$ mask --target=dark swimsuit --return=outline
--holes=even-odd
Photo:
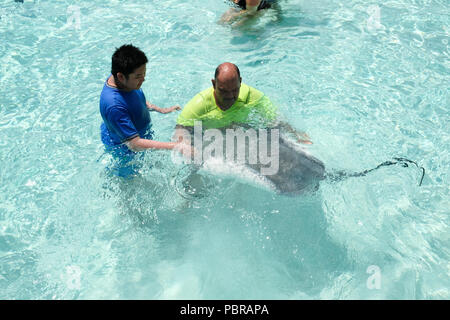
[[[258,10],[270,8],[271,6],[270,2],[272,2],[274,1],[262,0],[257,9]],[[236,4],[243,9],[246,9],[246,0],[238,0],[240,1]]]

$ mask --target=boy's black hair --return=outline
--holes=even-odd
[[[111,72],[117,84],[117,73],[120,72],[128,79],[129,74],[139,67],[147,63],[148,60],[145,54],[140,49],[130,44],[126,45],[123,45],[119,48],[117,48],[112,57],[112,65]]]

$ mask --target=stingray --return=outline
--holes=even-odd
[[[325,164],[297,143],[279,128],[265,129],[256,130],[248,127],[233,127],[201,131],[190,135],[195,138],[191,142],[196,150],[201,150],[184,169],[185,175],[182,179],[182,187],[177,188],[186,191],[178,193],[183,194],[189,189],[201,194],[199,190],[207,188],[204,176],[199,176],[198,171],[202,169],[206,170],[209,176],[225,172],[240,178],[245,176],[266,184],[278,193],[288,195],[297,195],[317,191],[322,181],[327,180],[333,182],[341,181],[348,178],[365,176],[371,172],[385,166],[398,165],[406,167],[412,164],[423,170],[419,185],[421,185],[425,174],[425,169],[412,160],[398,157],[384,162],[373,168],[358,172],[327,170]]]

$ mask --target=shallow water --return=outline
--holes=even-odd
[[[225,1],[202,0],[183,2],[173,0],[137,1],[79,1],[71,7],[68,1],[25,1],[22,5],[11,0],[0,3],[0,192],[0,297],[6,299],[431,299],[449,299],[449,98],[448,88],[449,78],[449,13],[447,1],[314,1],[280,1],[280,11],[268,10],[260,18],[242,26],[224,26],[216,23],[229,7]],[[186,198],[177,191],[178,168],[166,152],[146,152],[141,176],[128,182],[108,177],[104,171],[107,161],[99,136],[99,95],[110,68],[110,59],[115,47],[131,42],[145,51],[150,60],[143,89],[148,100],[162,107],[185,103],[199,91],[209,86],[216,66],[225,60],[238,64],[244,82],[266,93],[292,125],[307,132],[314,143],[307,151],[323,161],[328,169],[363,171],[395,156],[404,156],[427,168],[422,187],[418,187],[418,168],[385,167],[363,178],[349,179],[339,183],[322,183],[318,192],[295,197],[282,196],[247,176],[238,177],[225,173],[210,176],[214,186],[206,198]],[[152,114],[153,126],[158,140],[170,140],[177,114]]]

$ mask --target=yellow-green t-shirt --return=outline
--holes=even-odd
[[[262,92],[243,83],[240,88],[239,96],[235,103],[228,109],[224,111],[219,108],[216,104],[214,96],[214,89],[211,87],[199,93],[186,104],[179,116],[177,120],[177,124],[185,126],[194,126],[194,121],[202,121],[202,125],[204,129],[215,128],[220,128],[228,126],[232,124],[246,124],[258,126],[269,126],[277,117],[277,109],[267,97]]]

